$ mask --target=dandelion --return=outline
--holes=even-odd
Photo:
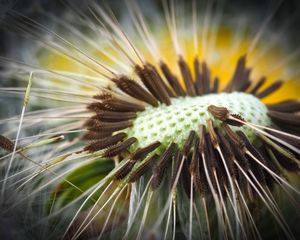
[[[187,4],[171,1],[162,1],[163,14],[149,2],[136,3],[130,0],[125,3],[128,10],[125,15],[123,6],[115,11],[108,4],[89,1],[79,6],[63,0],[68,10],[57,15],[38,8],[45,21],[41,22],[13,10],[7,12],[2,25],[36,44],[30,47],[30,54],[20,59],[0,57],[3,79],[15,80],[15,85],[0,89],[5,100],[10,96],[20,96],[23,102],[20,114],[6,117],[0,121],[3,131],[0,136],[2,177],[1,182],[1,214],[15,223],[28,225],[23,231],[31,238],[66,239],[242,239],[296,238],[299,215],[299,190],[297,186],[299,175],[299,90],[292,65],[293,55],[286,56],[286,51],[275,51],[280,37],[269,39],[264,34],[280,3],[275,5],[262,25],[252,33],[241,20],[243,15],[239,14],[239,31],[234,32],[235,25],[222,15],[223,1],[214,3],[193,1]]]

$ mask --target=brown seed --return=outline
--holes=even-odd
[[[293,100],[287,100],[274,104],[268,104],[267,106],[269,110],[278,112],[293,113],[300,111],[300,102]]]
[[[298,126],[300,126],[300,116],[292,113],[283,113],[274,111],[270,111],[269,110],[268,115],[273,121],[283,123],[287,125]]]
[[[295,138],[291,136],[287,136],[282,134],[267,130],[264,130],[270,134],[275,136],[296,147],[300,149],[300,141],[299,139],[295,139]],[[276,130],[281,130],[280,128],[273,125],[271,127]]]
[[[171,182],[171,186],[174,186],[177,175],[179,171],[180,166],[182,162],[184,159],[184,157],[181,151],[179,151],[175,154],[177,155],[174,157],[175,168],[172,175]],[[179,174],[179,178],[180,176],[182,172],[180,173]]]
[[[236,142],[232,141],[232,139],[230,138],[227,139],[229,140],[228,142],[230,146],[230,148],[234,154],[235,158],[239,164],[243,169],[243,170],[248,171],[250,169],[250,165],[247,158],[246,158],[243,150],[238,147],[237,148]]]
[[[204,190],[203,187],[204,182],[202,182],[203,180],[201,176],[201,175],[205,173],[201,172],[199,162],[201,161],[199,151],[198,152],[199,139],[197,136],[196,138],[193,151],[191,163],[189,168],[190,174],[191,176],[195,176],[194,177],[193,183],[196,190],[196,192],[200,193],[202,194]]]
[[[163,62],[161,62],[160,65],[162,71],[165,77],[176,94],[178,96],[184,96],[186,95],[185,92],[179,82],[176,76],[173,75],[168,66],[168,65]]]
[[[236,178],[238,174],[237,175],[237,170],[234,164],[235,158],[235,157],[230,145],[221,132],[221,130],[219,129],[216,130],[219,139],[220,141],[220,145],[222,152],[224,155],[225,160],[228,167],[228,168],[230,175]]]
[[[205,145],[207,150],[205,152],[205,159],[207,167],[208,173],[209,171],[209,177],[210,175],[211,179],[214,189],[218,189],[217,188],[216,182],[214,177],[213,172],[216,171],[217,167],[217,160],[216,155],[213,149],[213,147],[211,143],[211,140],[208,134],[205,134]]]
[[[283,81],[279,80],[275,82],[268,87],[264,90],[260,92],[255,95],[256,97],[261,99],[262,98],[266,97],[278,90],[283,84]]]
[[[110,132],[99,132],[89,131],[83,135],[82,138],[84,140],[91,140],[102,139],[106,137],[110,136],[113,134]]]
[[[246,147],[244,141],[242,141],[240,137],[225,123],[222,123],[221,126],[225,132],[230,141],[237,147],[242,151],[245,151],[246,149]]]
[[[210,91],[212,93],[217,93],[219,88],[219,81],[220,81],[218,77],[215,77],[214,82],[213,80],[213,85]]]
[[[238,136],[240,137],[245,144],[248,151],[254,156],[261,162],[265,165],[266,165],[267,160],[261,154],[258,149],[252,144],[250,142],[246,136],[242,131],[237,131]],[[265,179],[264,172],[261,166],[257,163],[252,160],[247,161],[250,163],[250,167],[252,171],[255,175],[259,182],[266,185],[266,181]]]
[[[113,146],[107,149],[102,156],[103,157],[113,157],[123,152],[130,146],[137,141],[137,139],[133,137],[130,138]]]
[[[166,90],[161,83],[155,72],[153,72],[153,67],[149,64],[147,64],[142,67],[137,65],[135,67],[135,71],[141,80],[147,88],[156,98],[158,100],[161,102],[167,104],[165,105],[169,105],[171,104],[169,96]]]
[[[130,160],[126,162],[114,175],[114,179],[116,180],[120,180],[126,177],[130,171],[131,171],[134,166],[136,162],[137,161],[134,161]]]
[[[136,118],[137,114],[134,112],[120,112],[108,111],[98,110],[100,111],[96,111],[98,121],[99,120],[105,122],[115,122],[129,120]]]
[[[199,139],[196,135],[196,137],[193,150],[191,163],[190,166],[190,171],[191,175],[195,175],[199,167],[199,154],[198,147],[199,143]]]
[[[117,85],[120,89],[129,95],[135,98],[145,102],[155,107],[159,106],[157,101],[153,95],[147,91],[135,81],[128,78],[129,77],[124,76],[120,76],[120,77],[116,79],[112,79]]]
[[[126,137],[126,134],[124,133],[118,133],[118,134],[101,139],[98,140],[91,143],[84,148],[85,151],[88,151],[93,152],[101,150],[106,148],[112,145],[116,144],[121,141]]]
[[[106,110],[106,109],[101,102],[92,102],[94,103],[90,103],[87,107],[88,110],[95,111],[95,112],[99,111]]]
[[[252,89],[249,93],[255,95],[262,86],[266,81],[266,79],[267,78],[263,77],[259,79],[255,85],[254,85]]]
[[[189,134],[189,135],[184,144],[182,152],[183,152],[183,154],[185,157],[188,156],[190,150],[192,146],[193,142],[194,139],[196,134],[195,131],[191,131]]]
[[[206,153],[204,152],[208,149],[206,149],[205,136],[205,129],[206,129],[204,125],[200,125],[199,130],[199,136],[200,142],[199,140],[199,145],[198,149],[201,154]]]
[[[163,88],[168,93],[169,97],[174,97],[176,96],[171,89],[170,89],[162,78],[158,71],[154,65],[148,63],[147,65],[151,67],[153,72],[156,76],[156,77],[159,82],[159,83]]]
[[[265,145],[262,145],[259,149],[261,154],[263,155],[264,159],[268,159],[268,161],[266,162],[268,169],[269,167],[272,171],[278,175],[281,175],[281,168],[279,163],[273,157],[275,156],[270,154],[273,154],[272,150]],[[272,188],[276,182],[274,179],[274,178],[268,171],[264,170],[266,182],[267,182],[267,186],[270,188]]]
[[[2,135],[0,135],[0,147],[5,150],[11,152],[13,152],[14,148],[14,142],[13,142],[9,139],[5,137]]]
[[[143,148],[141,148],[137,150],[133,153],[131,154],[130,159],[135,160],[143,159],[145,157],[150,153],[159,147],[162,144],[158,141],[155,142]]]
[[[82,126],[85,127],[90,127],[94,126],[96,121],[97,121],[97,115],[95,115],[89,118],[89,119],[84,122]]]
[[[142,111],[144,110],[144,106],[140,104],[137,104],[126,101],[111,97],[107,97],[109,98],[102,99],[101,98],[102,102],[96,102],[90,103],[87,107],[87,109],[97,112],[106,111],[127,112],[135,112]]]
[[[216,154],[214,150],[212,142],[210,137],[209,134],[205,134],[206,148],[208,149],[206,158],[207,162],[208,168],[213,169],[217,169],[217,159]]]
[[[92,97],[95,99],[102,100],[112,99],[113,98],[112,94],[109,93],[105,91],[103,91],[103,92]]]
[[[289,171],[294,172],[299,172],[300,169],[299,168],[296,162],[292,161],[288,158],[276,150],[277,149],[272,148],[271,150],[279,163],[282,167]]]
[[[94,120],[94,124],[90,127],[88,129],[92,131],[98,131],[109,132],[113,132],[125,129],[132,126],[133,125],[131,121],[127,121],[113,122],[102,122],[98,120]]]
[[[154,164],[159,158],[159,156],[155,154],[156,155],[152,156],[148,159],[135,170],[131,174],[129,178],[129,182],[134,182],[136,181],[149,170],[151,169]]]
[[[252,69],[248,68],[247,67],[241,75],[239,81],[236,82],[236,86],[234,88],[235,91],[243,92],[247,90],[250,87],[251,83],[250,78],[249,80],[250,74]]]
[[[164,153],[162,154],[156,164],[153,169],[153,176],[152,180],[151,185],[153,189],[157,189],[160,185],[163,178],[164,172],[166,169],[169,161],[171,160],[174,153],[176,149],[176,145],[175,143],[171,143]]]
[[[183,187],[187,196],[190,198],[190,192],[191,182],[190,180],[191,178],[189,170],[189,163],[188,159],[183,162],[183,164],[182,171],[180,180],[181,180]]]
[[[230,114],[227,108],[223,107],[219,107],[214,105],[210,105],[209,107],[208,105],[208,111],[216,118],[222,121],[226,121],[229,118]]]
[[[133,103],[126,101],[114,98],[112,99],[108,99],[103,101],[102,104],[104,106],[104,110],[110,110],[124,112],[134,112],[143,111],[145,110],[144,106],[139,104]]]
[[[204,90],[202,81],[202,77],[200,69],[200,65],[199,61],[197,57],[195,57],[194,62],[195,81],[194,86],[195,84],[195,90],[197,95],[199,96],[204,94]]]
[[[205,61],[204,63],[203,61],[202,66],[202,76],[201,74],[202,85],[201,83],[203,90],[203,94],[207,94],[210,93],[210,82],[211,76],[210,76],[211,74],[209,69]]]
[[[186,87],[187,95],[192,96],[196,96],[196,93],[192,77],[190,69],[188,65],[185,60],[184,60],[182,56],[179,56],[178,64],[181,72],[182,77],[184,81]]]
[[[241,78],[245,70],[246,61],[246,57],[245,55],[240,57],[236,65],[235,71],[231,79],[227,85],[224,90],[224,92],[230,92],[234,90],[237,84]]]
[[[208,119],[207,122],[207,126],[210,137],[212,144],[215,149],[218,147],[219,147],[219,140],[217,135],[214,129],[213,122],[211,119]]]

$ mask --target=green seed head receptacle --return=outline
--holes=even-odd
[[[206,125],[206,121],[210,118],[215,118],[207,111],[208,105],[213,105],[225,107],[233,114],[238,114],[247,121],[256,124],[267,126],[270,124],[270,120],[267,114],[267,108],[259,99],[250,94],[234,92],[232,93],[210,94],[209,95],[194,97],[181,97],[171,99],[172,103],[169,107],[163,104],[157,107],[148,106],[145,111],[139,113],[137,117],[134,121],[132,127],[127,130],[128,137],[135,136],[139,141],[132,147],[135,149],[139,147],[144,147],[156,141],[160,141],[162,145],[159,150],[163,149],[171,142],[175,142],[181,149],[191,130],[199,131],[198,130],[200,124]],[[249,127],[245,126],[238,128],[243,131],[252,143],[255,139],[255,134]],[[221,122],[215,119],[217,125]],[[237,127],[233,127],[233,129],[238,129]]]

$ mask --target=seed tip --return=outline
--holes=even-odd
[[[207,106],[209,107],[207,108],[210,113],[216,118],[222,121],[226,121],[229,118],[230,114],[227,108],[223,107],[219,107],[214,105],[209,105],[211,106]]]

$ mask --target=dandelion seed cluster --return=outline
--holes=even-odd
[[[134,136],[140,141],[134,147],[145,147],[155,140],[163,142],[165,149],[167,144],[173,141],[182,149],[185,140],[191,130],[197,131],[199,125],[206,125],[206,120],[212,117],[207,110],[208,106],[213,105],[226,107],[234,113],[238,114],[249,122],[266,126],[270,125],[270,120],[267,114],[267,109],[265,105],[261,103],[258,99],[248,94],[235,92],[230,94],[226,93],[216,94],[211,94],[204,96],[196,97],[174,98],[170,106],[161,106],[157,108],[153,107],[149,107],[144,111],[138,114],[137,118],[135,119],[132,127],[128,128],[127,132],[128,136]],[[255,133],[249,128],[245,127],[241,129],[252,142],[255,138]]]
[[[132,20],[134,31],[120,21],[108,4],[86,3],[87,11],[76,9],[70,2],[66,3],[71,14],[65,18],[42,12],[59,26],[54,30],[13,10],[6,12],[6,27],[37,42],[44,47],[38,47],[36,62],[40,65],[2,57],[0,61],[6,71],[4,75],[28,83],[26,88],[15,87],[1,88],[3,93],[19,95],[26,91],[21,117],[17,116],[0,120],[0,125],[10,121],[19,121],[18,129],[6,131],[0,135],[0,148],[7,153],[2,156],[4,177],[1,181],[1,202],[5,214],[16,212],[20,205],[27,204],[28,212],[35,207],[35,202],[42,202],[41,215],[32,226],[47,225],[52,239],[142,239],[241,239],[296,238],[297,230],[290,223],[300,211],[299,191],[296,185],[299,177],[300,103],[292,96],[297,96],[299,88],[292,80],[281,80],[290,70],[284,61],[275,65],[272,61],[281,55],[260,47],[263,29],[256,32],[252,40],[247,37],[236,42],[225,23],[218,25],[208,23],[213,5],[196,1],[191,2],[192,16],[182,16],[177,12],[182,5],[171,0],[162,2],[165,21],[159,16],[159,31],[153,30],[136,2],[128,1],[129,16]],[[270,72],[256,63],[265,56],[271,67]],[[28,110],[31,104],[46,105],[48,109]],[[292,205],[296,213],[288,216],[284,211],[287,205]],[[25,132],[37,128],[38,134],[26,137]],[[202,18],[198,11],[199,6],[207,11]],[[181,29],[190,20],[189,31]],[[9,197],[10,190],[16,186],[17,190]],[[232,47],[223,46],[229,39]],[[47,106],[48,100],[56,104]],[[66,105],[57,108],[57,103]],[[275,226],[278,232],[270,230]],[[39,102],[35,98],[47,100]],[[282,193],[287,196],[282,200]],[[15,198],[11,205],[11,197]]]

